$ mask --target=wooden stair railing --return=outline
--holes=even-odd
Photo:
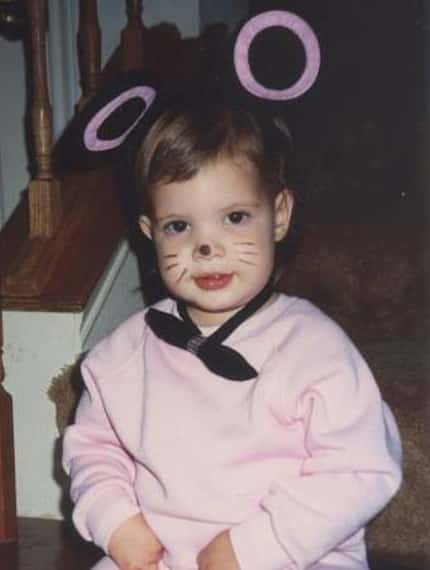
[[[46,40],[47,0],[27,0],[26,5],[30,32],[32,65],[33,69],[32,94],[32,108],[31,112],[32,132],[34,143],[34,153],[35,173],[29,187],[30,237],[39,238],[49,238],[53,236],[60,226],[61,218],[61,202],[60,183],[53,173],[52,149],[53,143],[52,110],[50,104],[48,90],[46,62]]]
[[[78,48],[81,76],[82,96],[78,104],[78,110],[82,108],[96,93],[102,81],[101,64],[101,33],[98,18],[97,0],[80,0],[78,43]],[[120,56],[120,68],[125,71],[142,67],[144,63],[144,51],[143,47],[144,31],[142,20],[142,0],[126,0],[127,25],[121,32]]]
[[[15,479],[14,447],[13,426],[12,399],[3,387],[4,375],[4,371],[2,357],[3,335],[2,328],[2,316],[0,311],[0,544],[15,542],[17,538],[16,502]]]
[[[98,170],[78,172],[58,168],[54,172],[52,156],[52,114],[49,102],[46,66],[45,33],[47,13],[47,0],[26,0],[28,14],[31,52],[32,118],[34,145],[34,177],[30,183],[27,194],[0,232],[0,264],[4,277],[0,285],[2,304],[5,309],[64,311],[82,311],[114,252],[126,232],[124,216],[111,166]],[[121,44],[102,71],[100,67],[100,52],[101,32],[98,24],[97,0],[80,0],[80,12],[78,42],[83,96],[76,107],[80,109],[111,76],[121,69],[131,69],[145,65],[160,75],[164,83],[185,84],[194,79],[200,68],[211,68],[205,59],[222,43],[219,32],[199,38],[183,39],[174,25],[162,24],[150,29],[144,27],[141,16],[142,0],[126,0],[127,23],[121,34]]]
[[[101,49],[101,33],[98,19],[97,0],[80,0],[78,42],[78,49],[81,77],[82,96],[78,104],[78,109],[80,109],[95,95],[100,85]]]
[[[109,168],[86,173],[53,171],[52,144],[52,114],[49,102],[46,68],[45,34],[47,13],[47,0],[26,0],[27,14],[30,21],[29,29],[31,53],[30,64],[32,92],[31,111],[34,145],[35,176],[30,182],[27,194],[0,233],[0,264],[5,275],[0,287],[4,308],[21,309],[81,311],[125,232],[113,178]],[[94,95],[100,82],[100,34],[96,0],[81,0],[80,5],[80,21],[78,39],[80,57],[83,95],[78,108]],[[103,203],[103,219],[99,205]]]
[[[34,146],[34,176],[30,183],[25,201],[20,204],[0,234],[0,264],[4,272],[1,292],[4,308],[80,311],[84,306],[120,240],[125,234],[125,226],[116,194],[115,184],[109,168],[89,173],[54,172],[52,156],[52,113],[49,101],[46,67],[45,37],[47,14],[47,0],[26,0],[31,58],[31,82],[32,88],[31,111]],[[79,30],[77,39],[80,61],[82,96],[77,106],[79,110],[95,94],[104,78],[100,68],[101,55],[100,51],[101,39],[96,0],[80,0]],[[143,48],[142,1],[126,0],[127,25],[122,32],[119,65],[129,69],[142,65]],[[103,204],[103,220],[100,215],[100,204]],[[111,67],[106,77],[116,71]]]
[[[127,0],[126,4],[127,20],[127,24],[121,33],[121,66],[123,70],[137,69],[143,66],[144,62],[144,50],[143,46],[144,30],[141,16],[142,14],[142,0]]]

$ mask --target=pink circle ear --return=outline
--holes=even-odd
[[[147,86],[135,86],[123,92],[98,111],[88,124],[84,132],[83,138],[85,147],[91,151],[104,151],[111,150],[121,145],[124,140],[140,121],[154,100],[156,95],[155,89]],[[143,100],[145,104],[145,108],[143,110],[131,125],[118,137],[111,139],[99,139],[98,132],[101,126],[112,113],[119,108],[126,102],[136,98]]]
[[[238,78],[247,91],[256,96],[264,99],[281,101],[298,97],[307,91],[312,85],[317,77],[320,65],[320,50],[318,41],[313,31],[305,21],[293,13],[286,11],[268,11],[251,18],[242,28],[237,38],[234,49],[234,65]],[[275,26],[287,28],[296,34],[303,44],[305,52],[306,63],[304,71],[296,83],[285,89],[275,89],[267,88],[257,82],[252,73],[249,62],[249,48],[256,36],[264,30]]]

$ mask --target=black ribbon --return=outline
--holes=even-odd
[[[270,281],[254,298],[217,329],[213,334],[208,337],[203,336],[198,328],[190,318],[184,304],[179,301],[178,306],[178,311],[183,320],[181,320],[170,314],[152,308],[147,311],[145,318],[147,323],[156,336],[169,344],[188,351],[200,359],[210,371],[225,378],[236,381],[249,380],[258,376],[258,372],[252,367],[240,353],[222,343],[239,325],[257,311],[270,297],[272,293],[272,282]]]

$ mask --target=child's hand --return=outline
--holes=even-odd
[[[197,560],[198,566],[198,570],[240,570],[233,549],[228,531],[224,531],[213,539],[199,554]]]
[[[113,534],[108,545],[109,556],[114,560],[121,570],[158,570],[158,563],[161,559],[163,554],[163,547],[141,514],[138,514],[126,520]]]

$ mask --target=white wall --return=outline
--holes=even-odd
[[[64,478],[60,475],[59,460],[59,434],[56,427],[55,406],[48,397],[47,393],[52,381],[66,365],[74,365],[82,354],[129,316],[143,307],[139,284],[136,260],[126,244],[122,243],[102,278],[84,312],[78,313],[56,313],[17,311],[4,311],[4,361],[6,373],[5,388],[11,394],[14,404],[14,428],[17,483],[17,507],[20,516],[55,518],[61,518],[64,514],[61,508],[63,497],[60,481]]]
[[[6,373],[5,386],[13,398],[14,408],[14,430],[18,512],[21,516],[60,517],[61,488],[55,481],[54,466],[54,457],[58,436],[55,420],[55,407],[46,394],[52,378],[58,374],[65,365],[74,363],[80,351],[80,328],[82,316],[77,314],[7,311],[3,313],[5,335],[4,360]]]
[[[2,87],[0,91],[0,217],[0,227],[10,214],[16,205],[22,192],[28,184],[27,158],[24,135],[25,89],[24,58],[22,42],[10,42],[0,37],[0,65],[2,80]]]
[[[79,70],[77,52],[77,36],[79,17],[78,1],[66,2],[58,2],[58,0],[49,0],[48,4],[49,14],[49,25],[47,37],[47,62],[50,91],[50,98],[53,114],[54,139],[58,137],[74,112],[74,107],[79,98],[81,92],[79,80]]]
[[[150,27],[161,22],[166,22],[175,24],[178,28],[184,37],[199,35],[200,30],[199,13],[199,8],[200,0],[164,0],[163,2],[155,0],[148,0],[144,2],[144,11],[143,16],[146,27]],[[221,2],[224,0],[216,0]]]
[[[126,242],[123,242],[115,255],[86,307],[83,317],[81,331],[82,350],[85,351],[90,349],[100,340],[108,334],[129,316],[143,308],[143,301],[140,288],[138,267],[135,256],[130,250]]]
[[[204,0],[200,0],[200,29],[203,30],[212,23],[223,22],[227,24],[231,30],[242,20],[247,16],[249,8],[249,0],[236,0],[228,2],[224,1]]]

